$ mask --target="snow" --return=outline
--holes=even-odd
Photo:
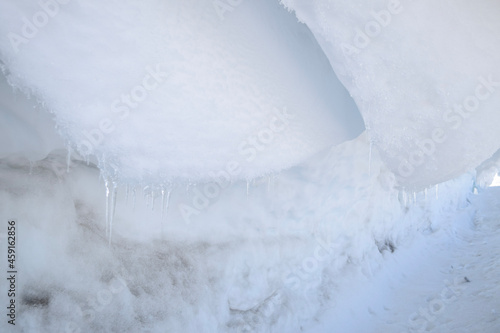
[[[413,332],[424,326],[430,332],[498,332],[498,190],[500,165],[499,134],[498,6],[491,2],[372,1],[278,0],[144,1],[0,1],[0,209],[0,220],[16,219],[18,228],[17,330],[25,332]],[[0,256],[6,258],[6,229],[0,230]],[[0,304],[8,303],[4,278],[0,286]],[[13,331],[4,319],[0,331]]]
[[[430,185],[454,178],[480,164],[499,149],[500,135],[498,128],[500,117],[497,107],[500,101],[500,72],[497,65],[500,59],[500,46],[496,40],[500,25],[498,19],[500,7],[492,1],[471,2],[464,0],[437,3],[431,0],[413,1],[400,0],[382,1],[343,0],[333,1],[281,0],[285,5],[296,13],[299,20],[307,24],[324,50],[337,74],[355,100],[362,114],[371,139],[381,152],[384,161],[397,176],[401,187],[420,190]]]
[[[265,177],[250,183],[248,195],[246,181],[239,181],[221,191],[217,197],[207,198],[210,204],[185,220],[180,205],[195,207],[193,201],[204,192],[205,183],[174,187],[171,193],[169,211],[162,219],[160,191],[153,198],[149,189],[136,188],[135,205],[124,187],[118,187],[111,245],[106,235],[106,194],[96,166],[73,159],[68,173],[65,168],[66,156],[63,152],[52,154],[44,160],[33,163],[31,175],[29,161],[17,158],[2,159],[0,197],[0,218],[7,219],[14,215],[18,219],[20,241],[28,245],[20,246],[19,271],[23,273],[18,288],[23,291],[18,323],[25,331],[98,331],[266,332],[295,332],[313,325],[314,319],[328,307],[342,311],[341,299],[350,289],[343,286],[341,281],[372,280],[401,248],[414,244],[412,239],[446,231],[450,223],[441,218],[443,213],[465,207],[473,186],[474,174],[469,174],[439,186],[439,196],[407,193],[395,188],[395,178],[382,163],[376,149],[372,153],[371,176],[367,161],[371,145],[364,136],[320,153],[306,163],[283,172],[273,179]],[[46,305],[36,305],[39,299],[45,300]]]
[[[500,192],[498,188],[489,188],[479,195],[471,197],[471,205],[446,214],[446,226],[429,236],[419,237],[410,244],[405,244],[389,258],[378,274],[372,279],[342,280],[342,294],[337,302],[341,307],[326,311],[319,320],[320,324],[314,326],[304,332],[332,332],[331,328],[335,327],[335,332],[385,332],[389,333],[418,332],[496,332],[500,326],[498,291],[498,276],[500,268],[498,258],[500,254],[499,241],[499,204]],[[353,290],[357,291],[353,298]]]
[[[0,123],[0,142],[9,143],[0,145],[0,159],[15,154],[23,156],[33,161],[39,160],[44,158],[53,150],[65,148],[64,142],[57,134],[54,129],[55,124],[52,118],[35,101],[27,99],[21,91],[14,92],[7,82],[5,76],[0,75],[0,108],[2,116],[2,120]]]
[[[236,162],[239,168],[231,178],[238,179],[252,178],[291,167],[323,149],[355,137],[363,130],[364,124],[355,104],[332,70],[326,58],[311,33],[278,3],[262,0],[245,2],[221,20],[211,1],[200,2],[195,0],[178,2],[149,0],[138,5],[135,1],[72,1],[52,6],[49,12],[39,2],[26,1],[0,2],[0,32],[0,54],[10,83],[44,101],[46,108],[52,112],[62,137],[84,158],[96,158],[103,172],[122,182],[140,183],[207,180]],[[45,24],[37,23],[37,18],[52,13]],[[33,37],[23,39],[28,29],[33,29]]]
[[[497,174],[496,174],[493,181],[490,186],[495,187],[496,187],[500,186],[500,176]]]

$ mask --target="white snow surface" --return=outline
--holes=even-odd
[[[443,332],[463,333],[476,332],[498,332],[500,328],[500,309],[498,277],[500,273],[500,232],[500,187],[491,187],[477,195],[469,197],[471,204],[452,211],[443,212],[442,217],[446,226],[424,238],[417,238],[409,244],[405,244],[387,260],[379,274],[370,279],[362,278],[344,282],[337,304],[342,304],[341,309],[335,308],[324,313],[315,325],[304,331],[313,333],[332,332],[370,332],[374,333]]]
[[[322,47],[336,73],[352,95],[361,111],[372,142],[380,150],[383,159],[396,175],[402,187],[419,189],[450,179],[476,167],[498,150],[500,139],[498,106],[500,102],[500,45],[497,40],[500,29],[500,6],[496,1],[482,0],[478,1],[386,0],[367,1],[359,0],[281,0],[285,5],[296,13],[299,20],[307,24]]]
[[[323,52],[306,26],[301,24],[276,1],[240,1],[237,7],[221,13],[211,1],[132,1],[38,1],[0,1],[0,58],[11,84],[35,96],[54,114],[58,129],[65,141],[84,157],[96,158],[103,172],[123,182],[141,182],[210,179],[214,173],[240,167],[231,175],[233,179],[252,178],[291,167],[320,150],[358,136],[365,127],[355,104],[332,70]]]
[[[39,1],[0,1],[0,65],[5,76],[0,83],[0,221],[18,221],[18,315],[15,329],[0,320],[0,332],[398,332],[500,332],[498,310],[498,188],[485,188],[497,184],[500,165],[499,125],[498,6],[494,1],[362,1],[282,1],[293,13],[274,1],[255,0],[207,1],[106,1],[52,0]],[[441,308],[429,308],[451,285],[457,296]],[[353,40],[360,29],[376,29],[375,21],[382,28],[366,40]],[[0,258],[6,258],[6,227],[0,231]],[[7,304],[6,279],[0,279],[0,304]],[[433,309],[432,320],[414,314],[422,309]],[[464,112],[475,99],[480,102],[474,111]]]
[[[369,165],[369,143],[365,135],[320,153],[304,164],[283,172],[279,176],[262,178],[248,184],[243,181],[236,182],[212,196],[205,183],[178,186],[172,190],[167,211],[162,219],[162,202],[160,193],[149,188],[128,188],[119,186],[111,247],[105,235],[105,196],[97,167],[73,160],[67,173],[65,152],[55,153],[31,166],[27,160],[13,157],[1,160],[0,185],[0,219],[17,218],[19,239],[18,284],[20,307],[17,326],[24,332],[297,332],[313,326],[327,308],[342,314],[345,292],[356,302],[357,289],[344,288],[346,281],[374,280],[400,248],[413,245],[413,239],[425,239],[454,227],[442,216],[468,205],[468,197],[472,195],[474,174],[470,174],[420,193],[409,193],[396,189],[395,177],[383,164],[375,150]],[[191,214],[184,213],[188,206]]]

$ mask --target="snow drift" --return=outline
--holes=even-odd
[[[352,99],[334,74],[326,58],[311,33],[278,3],[261,0],[240,2],[235,6],[221,8],[210,1],[119,1],[48,1],[0,2],[0,53],[10,84],[34,95],[52,112],[62,137],[83,157],[96,157],[103,172],[121,181],[136,182],[171,182],[177,180],[205,180],[222,171],[230,172],[233,179],[251,178],[290,167],[324,148],[356,137],[365,127]]]
[[[282,1],[314,34],[276,3],[267,1],[201,2],[193,1],[146,1],[138,5],[130,1],[108,3],[48,0],[37,3],[26,1],[1,3],[0,56],[10,84],[34,95],[54,114],[58,129],[65,141],[86,158],[96,158],[104,174],[129,182],[171,182],[177,180],[207,180],[222,172],[234,179],[248,179],[290,167],[326,147],[354,138],[364,127],[356,107],[336,77],[335,72],[354,98],[362,114],[371,141],[404,188],[419,189],[456,177],[478,165],[499,149],[499,113],[495,109],[500,102],[499,46],[497,42],[499,6],[489,1],[470,3],[465,0],[435,4],[430,1],[376,1],[366,4],[359,1]]]
[[[282,0],[287,7],[294,10],[298,18],[307,24],[327,55],[332,66],[359,106],[372,142],[380,151],[384,160],[404,187],[418,189],[453,178],[477,166],[498,150],[500,139],[498,106],[500,102],[500,46],[498,42],[500,6],[493,1],[446,1],[437,3],[429,0],[419,1],[354,1],[346,0],[332,1]]]
[[[2,143],[0,151],[0,220],[17,217],[23,245],[20,249],[20,327],[25,331],[85,331],[302,332],[325,308],[335,307],[346,281],[354,277],[370,279],[385,263],[387,256],[417,238],[444,230],[453,233],[447,213],[464,211],[474,190],[487,183],[498,167],[498,155],[483,164],[479,182],[474,172],[463,173],[490,157],[498,148],[498,79],[498,7],[490,1],[405,2],[317,1],[283,1],[310,30],[276,1],[111,1],[0,1],[0,64],[8,82],[0,86]],[[64,144],[79,153],[88,163],[60,149]],[[33,99],[13,98],[11,86]],[[38,120],[33,107],[51,111]],[[53,133],[56,125],[60,140]]]

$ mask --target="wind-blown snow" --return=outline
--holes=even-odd
[[[294,10],[298,18],[309,26],[328,57],[332,66],[355,100],[363,116],[371,140],[380,151],[385,162],[396,175],[401,186],[418,189],[453,178],[477,166],[500,148],[499,114],[500,94],[500,46],[498,42],[500,6],[492,1],[479,1],[471,2],[466,0],[437,2],[429,0],[418,1],[402,0],[381,1],[341,0],[335,1],[281,0],[285,5]]]

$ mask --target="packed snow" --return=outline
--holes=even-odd
[[[16,326],[9,323],[2,312],[1,332],[443,332],[500,332],[498,271],[500,136],[499,132],[500,80],[499,6],[491,1],[429,1],[289,0],[141,1],[20,0],[0,2],[0,180],[1,258],[7,258],[7,221],[17,221]],[[0,303],[9,304],[7,279],[0,280]]]

